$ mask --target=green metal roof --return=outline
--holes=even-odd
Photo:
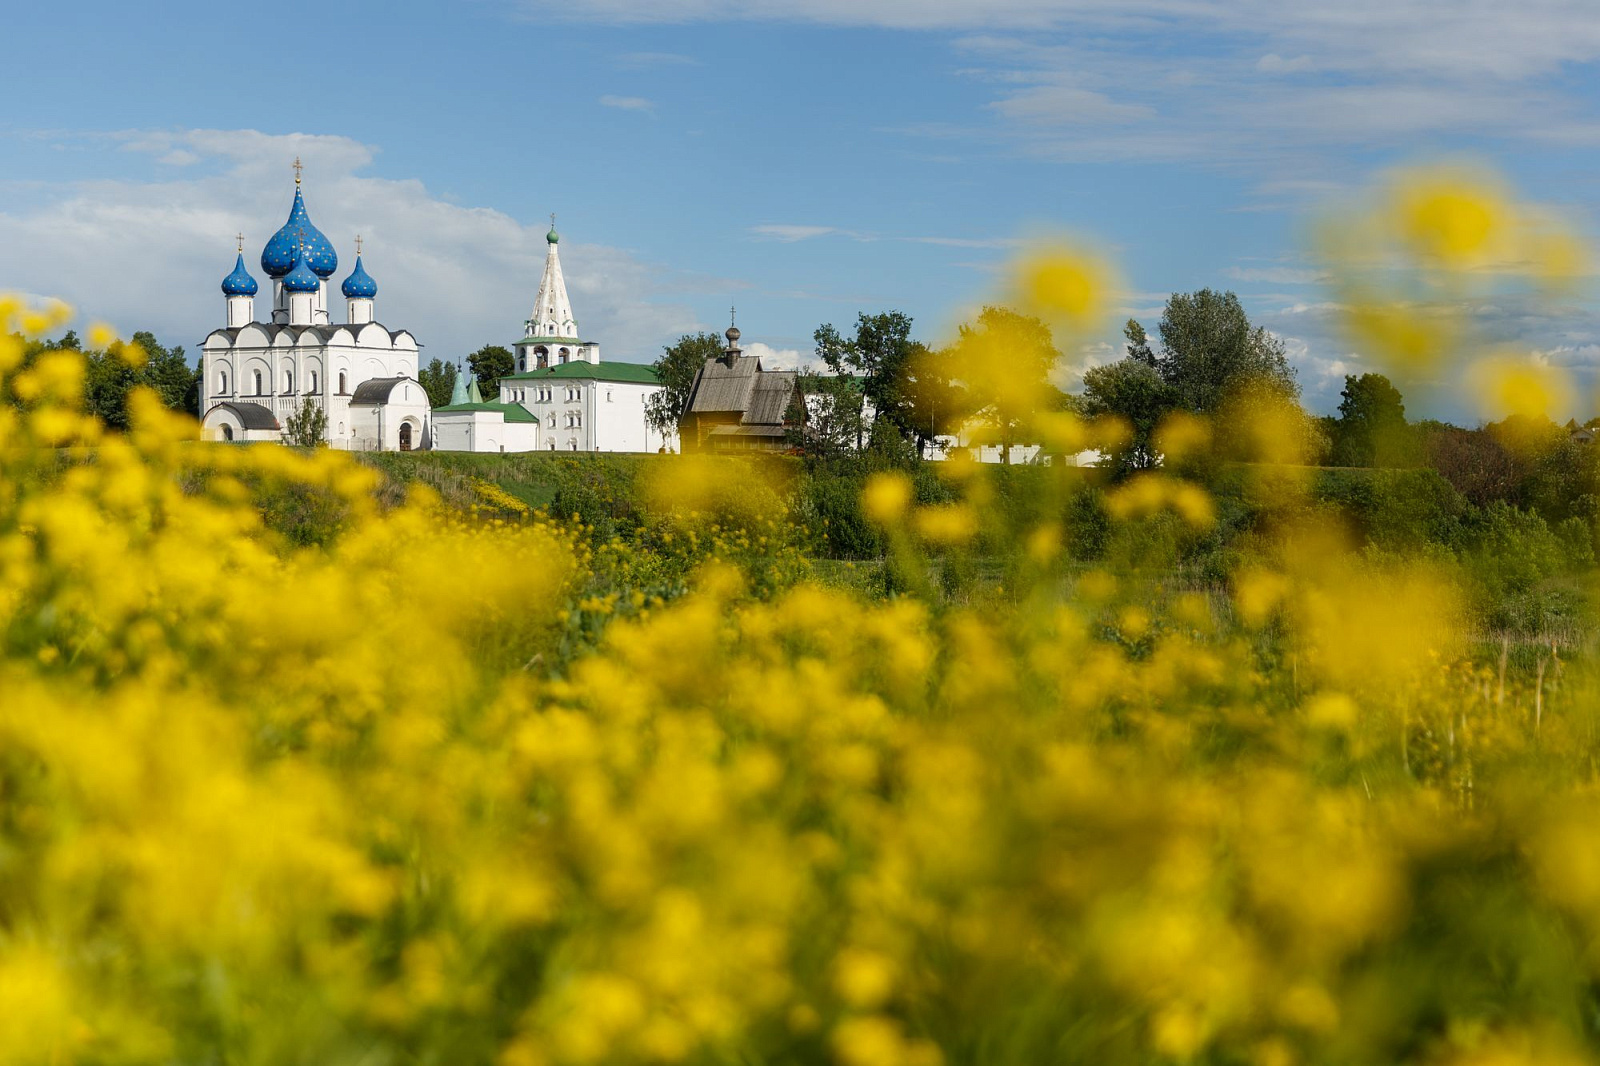
[[[494,402],[452,404],[434,409],[434,413],[461,412],[497,412],[503,414],[505,422],[538,422],[538,417],[519,405]]]
[[[652,365],[614,361],[605,361],[595,364],[584,361],[574,361],[545,369],[529,371],[502,377],[500,381],[530,381],[550,379],[577,379],[654,385],[659,383],[659,378]]]

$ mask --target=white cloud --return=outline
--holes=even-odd
[[[751,233],[788,243],[817,238],[842,232],[835,227],[814,225],[780,224],[751,226]]]
[[[621,110],[653,113],[656,105],[653,101],[641,97],[631,96],[622,96],[608,94],[600,96],[598,102],[603,106]]]
[[[180,178],[153,181],[87,181],[64,186],[41,205],[0,213],[0,291],[26,290],[62,296],[88,319],[105,319],[124,330],[149,329],[166,342],[193,348],[221,322],[223,307],[217,285],[234,263],[233,233],[246,234],[246,263],[261,282],[258,255],[267,238],[283,224],[292,198],[291,159],[303,158],[308,212],[341,253],[340,276],[349,269],[354,235],[365,237],[365,264],[379,283],[378,316],[387,325],[412,329],[425,346],[424,358],[456,359],[486,343],[502,343],[519,336],[540,277],[546,248],[543,221],[526,225],[499,211],[447,203],[416,181],[362,176],[375,150],[348,138],[235,131],[198,130],[118,135],[110,141],[157,156],[176,150],[191,152],[211,167],[187,169]],[[601,343],[604,357],[649,361],[663,343],[702,327],[688,301],[708,292],[727,292],[734,282],[685,276],[669,267],[642,262],[628,251],[568,238],[561,245],[563,264],[583,334]],[[256,314],[267,311],[264,284]]]
[[[1273,267],[1231,267],[1224,270],[1225,275],[1237,281],[1301,285],[1314,284],[1327,281],[1329,277],[1325,271],[1314,269],[1275,266]]]
[[[1257,69],[1265,73],[1297,73],[1314,69],[1315,64],[1309,55],[1302,55],[1287,59],[1275,53],[1268,53],[1260,58],[1256,65]]]
[[[666,52],[638,51],[618,55],[612,60],[616,65],[625,69],[650,69],[668,67],[695,66],[699,64],[699,60],[691,56]]]
[[[813,369],[821,364],[812,353],[803,353],[796,349],[776,349],[760,342],[744,344],[744,353],[748,356],[760,357],[764,368],[789,370],[796,369]]]
[[[1148,106],[1118,103],[1105,94],[1067,85],[1040,85],[1015,92],[988,105],[1006,118],[1028,124],[1049,126],[1110,125],[1141,121],[1155,117],[1156,111]]]

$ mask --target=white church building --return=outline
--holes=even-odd
[[[259,263],[272,284],[270,315],[258,321],[253,303],[260,287],[245,267],[241,234],[235,268],[222,282],[227,326],[214,331],[203,341],[199,411],[204,439],[239,441],[281,440],[285,421],[310,398],[327,416],[325,439],[330,446],[350,450],[409,450],[427,447],[431,439],[431,414],[427,394],[417,379],[420,346],[410,332],[380,325],[375,316],[376,284],[362,264],[359,236],[355,265],[340,287],[346,304],[345,322],[331,321],[329,280],[338,268],[338,256],[326,236],[313,225],[306,210],[297,160],[295,196],[288,220],[266,244]]]
[[[646,364],[601,360],[599,344],[581,339],[559,259],[559,237],[552,220],[543,275],[522,337],[513,344],[515,372],[500,379],[498,396],[492,402],[477,394],[477,382],[466,384],[461,376],[451,403],[432,412],[435,448],[472,451],[652,452],[678,450],[677,432],[660,433],[646,419],[647,402],[661,387],[654,369]]]

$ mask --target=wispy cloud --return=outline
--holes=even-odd
[[[761,236],[784,242],[797,242],[834,234],[838,234],[847,232],[830,226],[789,224],[770,224],[751,227],[751,232]]]
[[[1326,271],[1314,269],[1282,266],[1262,267],[1236,267],[1228,267],[1223,274],[1236,281],[1297,285],[1307,285],[1320,283],[1329,280]]]
[[[606,94],[599,97],[598,101],[602,106],[621,110],[648,113],[653,114],[656,106],[654,102],[643,97]]]
[[[758,236],[789,243],[828,237],[837,237],[864,243],[881,242],[895,242],[972,249],[1002,249],[1020,247],[1027,242],[1021,238],[1000,237],[976,238],[949,236],[890,235],[832,226],[796,224],[765,224],[751,227],[750,231]]]
[[[636,70],[690,66],[697,66],[701,62],[694,57],[676,53],[666,52],[638,51],[619,54],[613,58],[613,62],[617,67]]]

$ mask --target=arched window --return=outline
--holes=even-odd
[[[568,348],[564,347],[559,350],[559,360],[561,364],[566,364],[569,360],[570,352]]]
[[[552,451],[556,450],[556,442],[552,439],[547,442],[547,449]]]
[[[310,390],[313,394],[319,391],[319,373],[315,370],[310,371]]]
[[[578,444],[575,438],[574,439],[569,440],[569,450],[574,451],[574,452],[578,450]]]
[[[526,359],[525,350],[519,350],[519,355],[517,365],[517,369],[519,373],[526,372]]]
[[[292,368],[286,368],[284,372],[284,392],[288,394],[292,394],[294,390],[294,373]]]
[[[228,390],[228,376],[226,371],[221,371],[218,376],[218,392],[222,394],[226,394]]]
[[[346,374],[342,369],[339,373],[338,379],[339,395],[345,395],[347,390],[346,379]]]
[[[263,383],[261,371],[254,371],[253,376],[254,394],[258,396],[263,394]]]

